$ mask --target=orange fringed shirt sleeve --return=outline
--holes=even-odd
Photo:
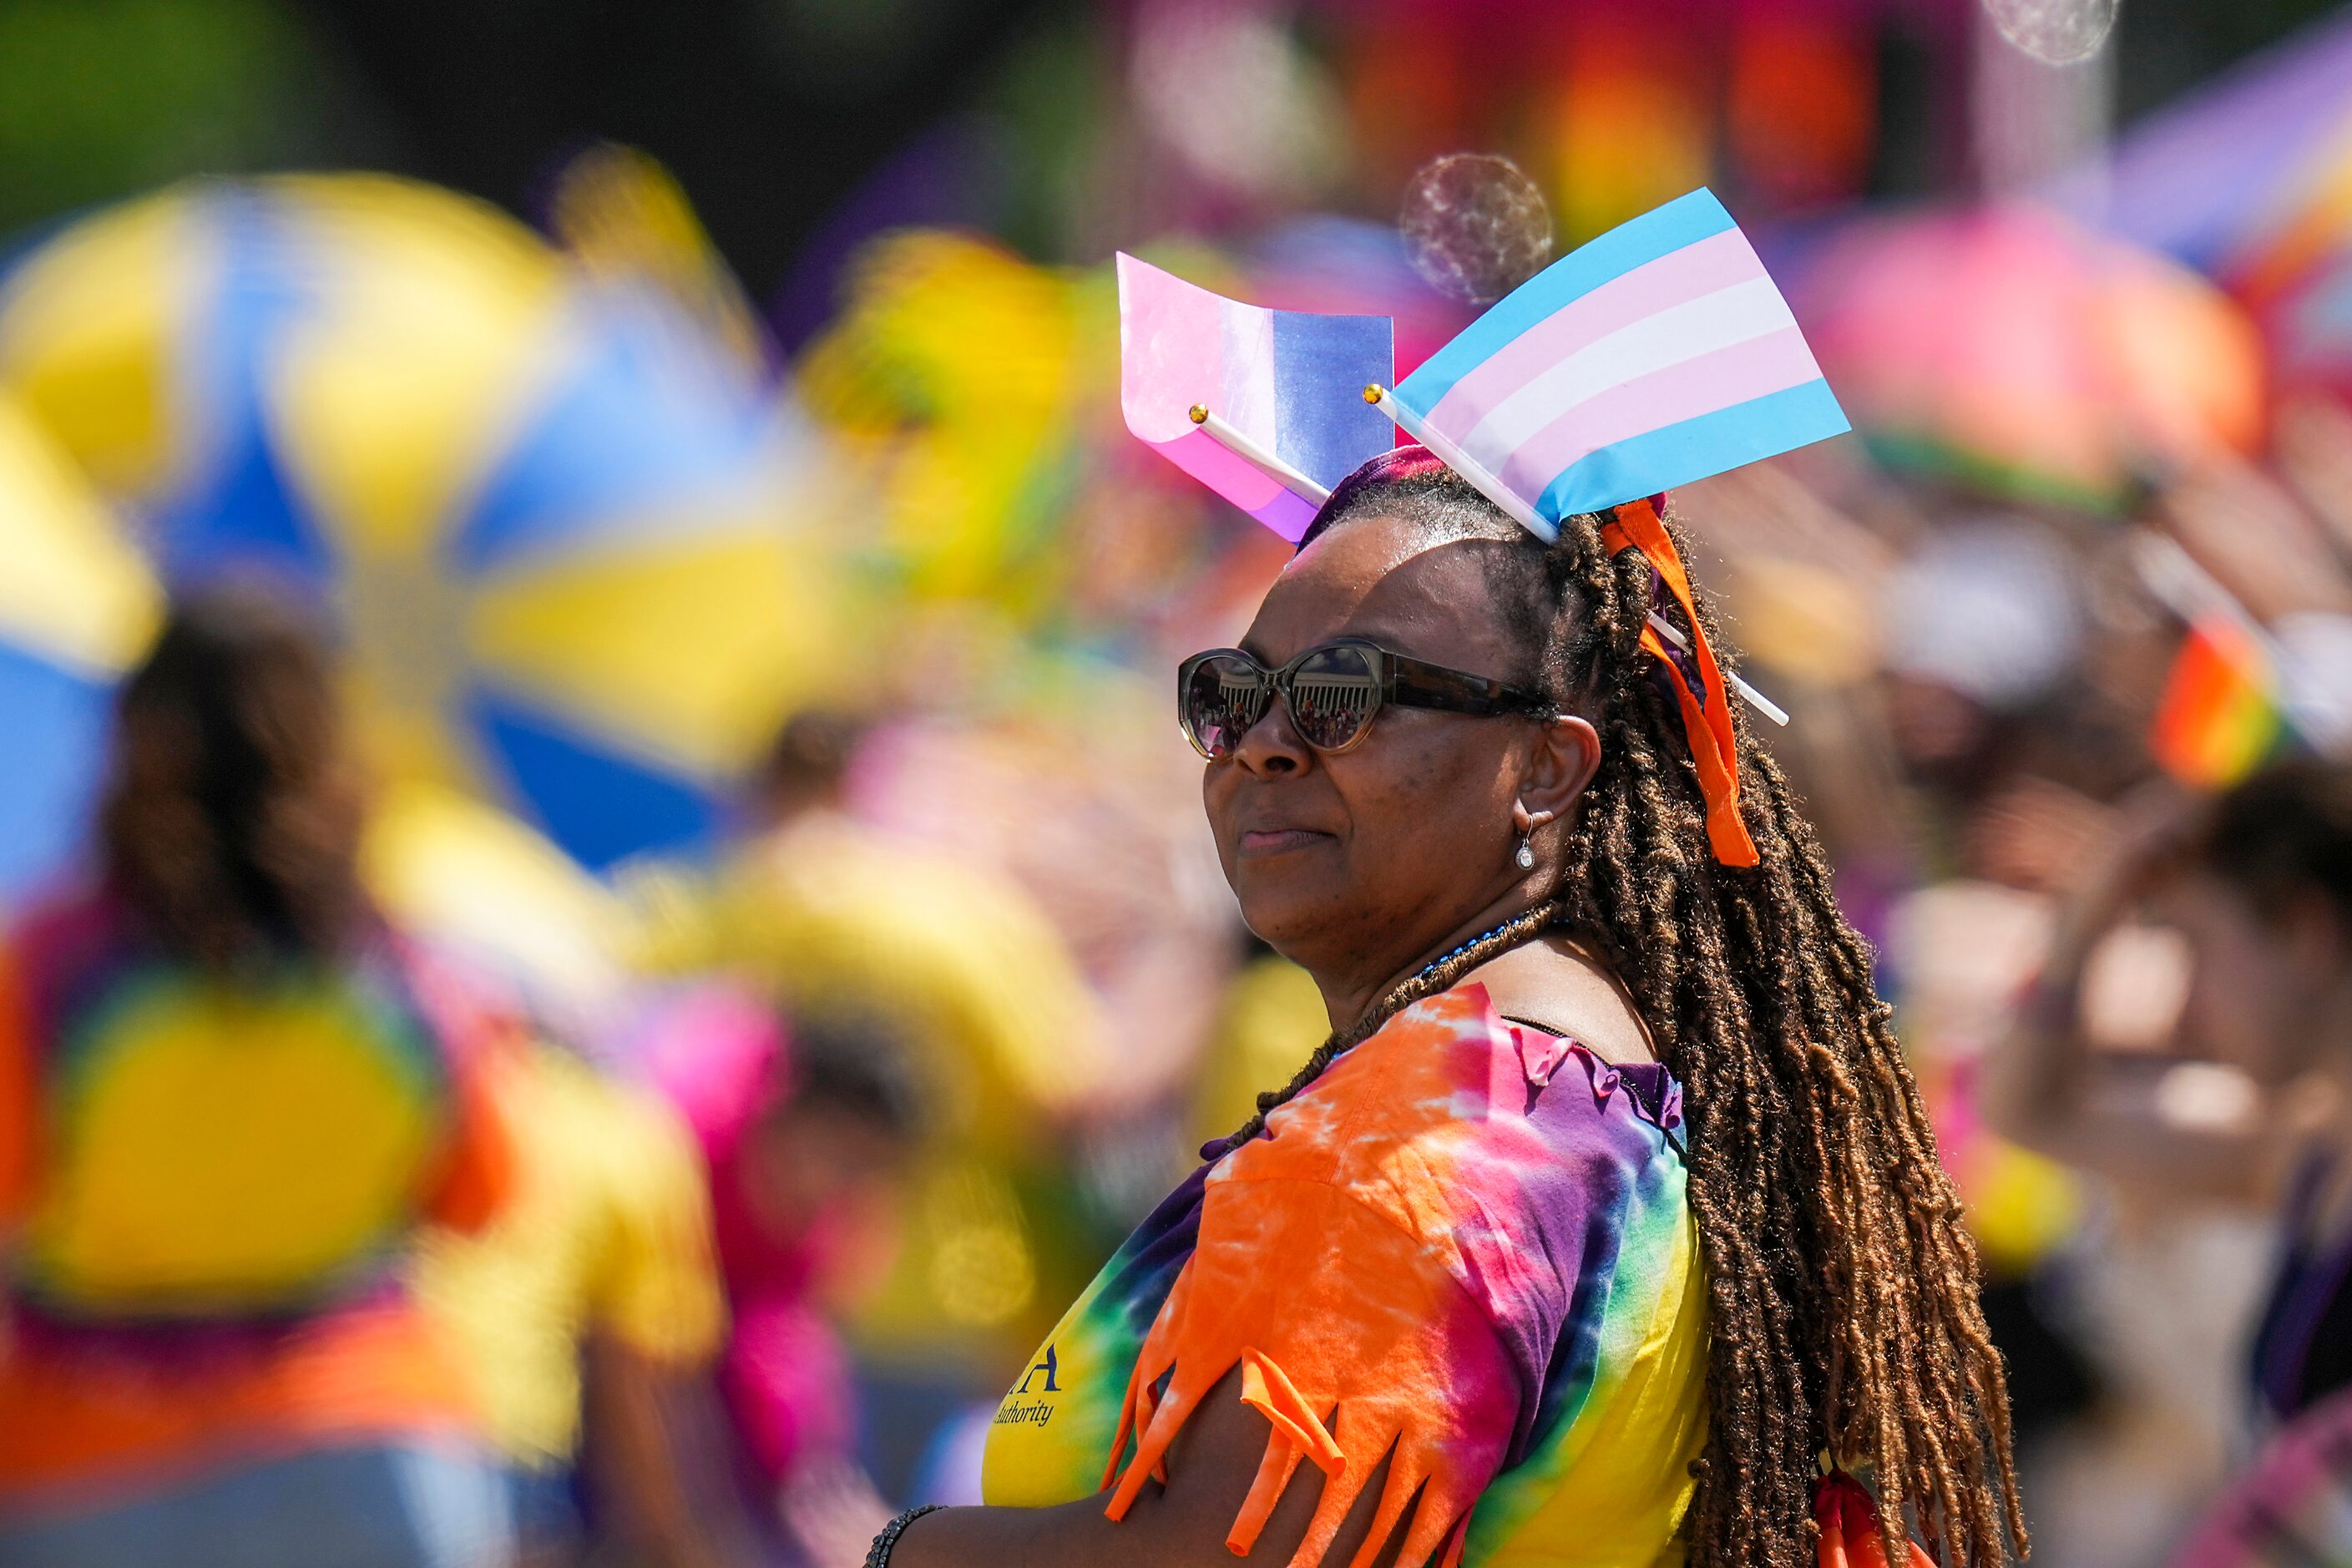
[[[1209,1391],[1236,1365],[1243,1369],[1244,1397],[1273,1423],[1259,1470],[1226,1544],[1246,1554],[1303,1459],[1327,1475],[1320,1504],[1291,1568],[1313,1568],[1324,1556],[1381,1458],[1393,1455],[1370,1534],[1352,1568],[1366,1568],[1422,1490],[1399,1564],[1458,1561],[1470,1508],[1500,1467],[1513,1433],[1519,1396],[1516,1376],[1488,1318],[1420,1239],[1341,1188],[1313,1180],[1239,1178],[1212,1184],[1203,1209],[1200,1244],[1148,1338],[1130,1379],[1114,1457],[1136,1441],[1108,1506],[1111,1518],[1123,1518],[1147,1477],[1160,1472],[1170,1443]]]
[[[1269,1134],[1228,1154],[1205,1183],[1197,1246],[1148,1334],[1129,1379],[1120,1430],[1112,1446],[1110,1515],[1121,1517],[1200,1401],[1230,1370],[1242,1368],[1244,1397],[1274,1424],[1260,1468],[1227,1544],[1245,1553],[1304,1459],[1326,1473],[1320,1504],[1291,1568],[1318,1565],[1384,1456],[1391,1460],[1370,1535],[1351,1568],[1366,1568],[1420,1493],[1399,1561],[1402,1568],[1460,1560],[1470,1510],[1504,1463],[1531,1411],[1546,1351],[1507,1342],[1501,1317],[1561,1320],[1575,1269],[1573,1234],[1540,1243],[1527,1227],[1538,1174],[1568,1168],[1528,1119],[1531,1095],[1558,1066],[1556,1050],[1530,1068],[1516,1034],[1494,1016],[1482,988],[1469,987],[1403,1013],[1269,1118]]]

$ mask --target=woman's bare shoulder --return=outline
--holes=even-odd
[[[1576,1039],[1601,1059],[1624,1065],[1656,1060],[1654,1045],[1629,994],[1606,967],[1568,938],[1557,937],[1528,943],[1504,954],[1474,971],[1465,980],[1484,984],[1498,1015]]]

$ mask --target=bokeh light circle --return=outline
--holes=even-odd
[[[1421,277],[1446,296],[1475,305],[1491,304],[1542,268],[1553,251],[1553,230],[1549,205],[1537,184],[1507,157],[1489,154],[1456,153],[1441,156],[1422,166],[1406,186],[1399,223],[1411,263]]]
[[[2120,0],[1982,0],[1987,15],[2007,41],[2027,55],[2050,66],[2076,64],[2095,55],[2106,42],[2117,19]]]

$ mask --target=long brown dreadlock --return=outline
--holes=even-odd
[[[1470,486],[1422,453],[1406,447],[1367,465],[1333,494],[1307,539],[1360,515],[1395,516],[1440,537],[1506,542],[1486,570],[1498,611],[1535,658],[1534,684],[1561,709],[1591,717],[1602,738],[1601,763],[1568,832],[1556,896],[1410,978],[1318,1047],[1286,1088],[1265,1094],[1239,1139],[1397,1013],[1546,930],[1572,929],[1620,973],[1686,1097],[1690,1200],[1710,1273],[1709,1430],[1688,1527],[1693,1568],[1800,1568],[1814,1560],[1810,1487],[1822,1453],[1871,1472],[1882,1500],[1890,1553],[1907,1515],[1952,1568],[1985,1568],[2026,1545],[2011,1458],[2005,1378],[1979,1308],[1978,1258],[1885,1005],[1874,993],[1870,950],[1838,911],[1824,856],[1779,771],[1735,710],[1745,765],[1742,811],[1761,864],[1732,871],[1713,859],[1679,710],[1637,644],[1653,602],[1653,570],[1638,550],[1606,551],[1598,517],[1571,517],[1549,547],[1524,532]]]

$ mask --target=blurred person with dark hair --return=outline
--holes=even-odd
[[[309,623],[258,587],[231,585],[177,603],[153,651],[121,690],[96,883],[34,913],[9,938],[0,1031],[0,1244],[6,1268],[6,1337],[0,1343],[0,1560],[14,1564],[458,1565],[505,1562],[511,1526],[458,1363],[399,1283],[401,1255],[420,1223],[478,1226],[498,1208],[508,1179],[509,1144],[472,1060],[494,1017],[386,925],[361,891],[356,867],[362,808],[327,653]]]
[[[870,728],[865,721],[847,713],[814,710],[794,716],[782,726],[752,777],[749,806],[757,826],[765,829],[783,825],[809,812],[840,808],[854,757]]]
[[[895,1249],[898,1206],[921,1128],[922,1096],[903,1040],[890,1024],[866,1013],[800,1014],[783,1029],[767,1011],[720,991],[689,998],[655,1045],[655,1072],[692,1126],[705,1159],[731,1328],[719,1363],[719,1387],[739,1443],[743,1476],[789,1550],[819,1563],[856,1556],[889,1510],[857,1466],[859,1426],[852,1366],[831,1318],[875,1284]]]
[[[2068,908],[2018,1027],[1988,1063],[1983,1099],[1988,1117],[2015,1140],[2157,1198],[2282,1208],[2283,1250],[2257,1329],[2250,1368],[2256,1412],[2264,1426],[2286,1422],[2352,1381],[2352,767],[2301,759],[2259,773],[2208,805],[2169,795],[2143,801],[2104,866]],[[2167,1052],[2099,1050],[2084,1025],[2085,974],[2108,935],[2145,919],[2173,931],[2187,952],[2186,976]],[[2130,986],[2139,1002],[2162,1005],[2158,979]]]

